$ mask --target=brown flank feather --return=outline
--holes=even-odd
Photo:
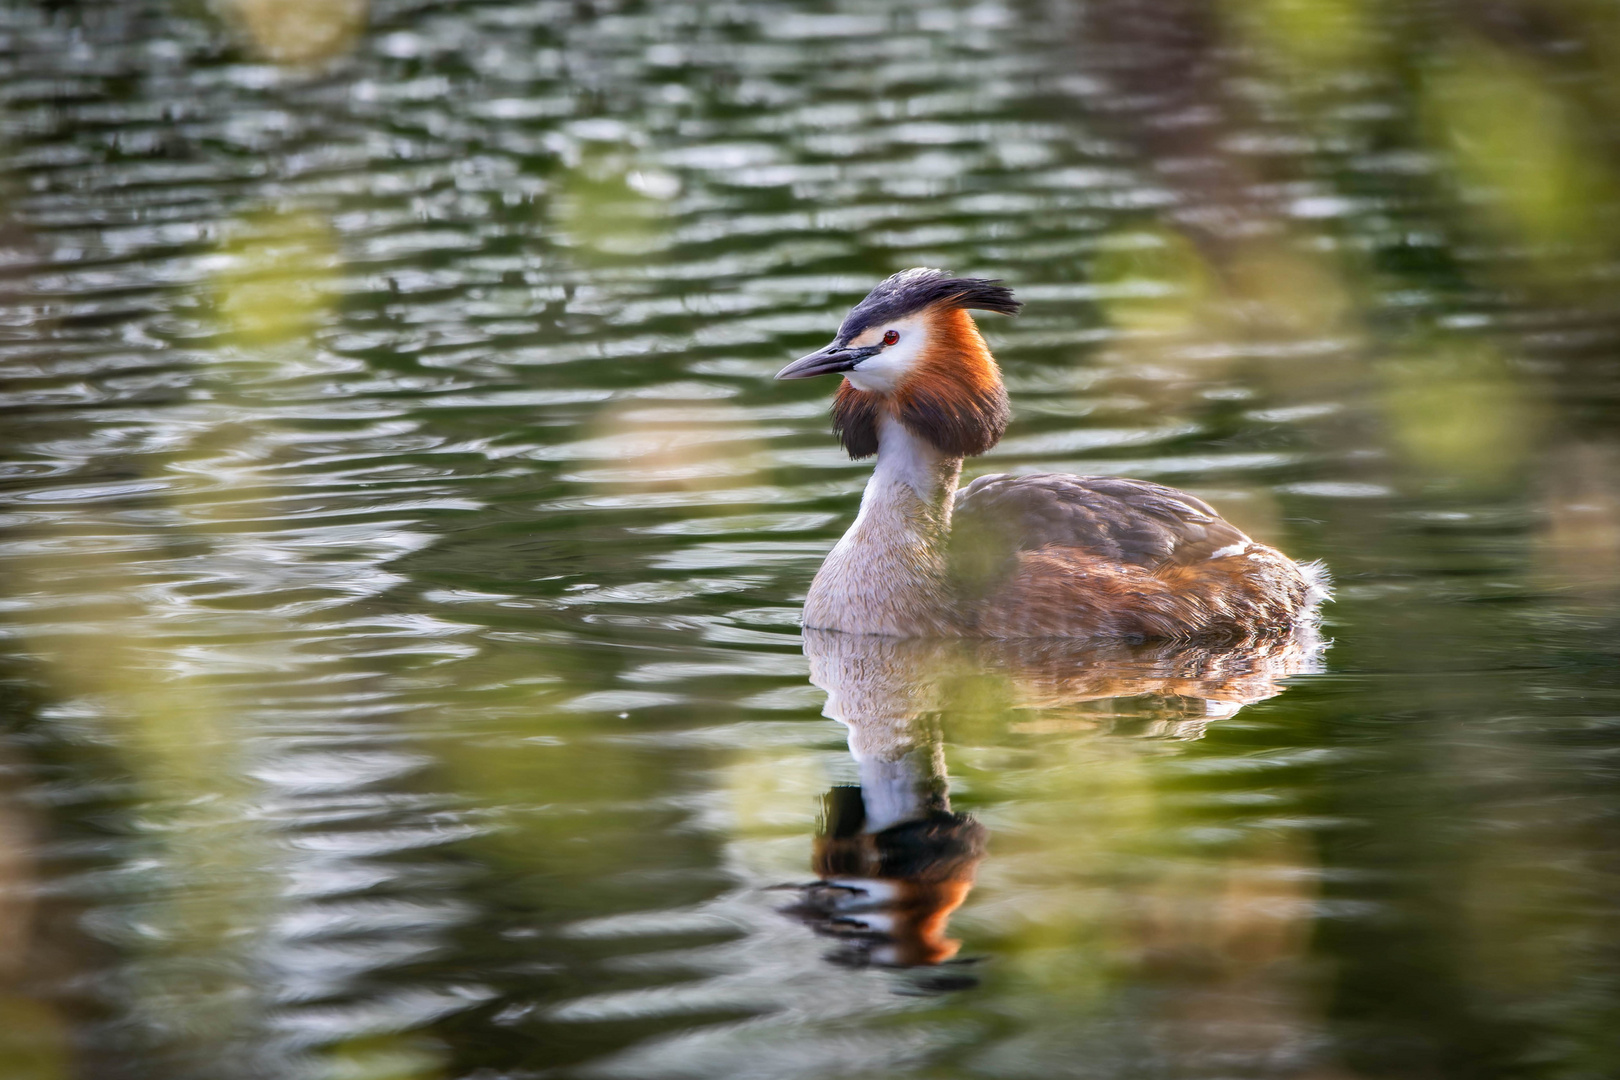
[[[1289,628],[1305,609],[1309,588],[1297,565],[1274,549],[1254,543],[1247,553],[1151,570],[1056,544],[1019,554],[1014,572],[973,613],[973,632],[988,637],[1036,637],[1045,636],[1230,641],[1262,636]]]

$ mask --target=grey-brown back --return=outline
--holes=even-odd
[[[1166,566],[1196,563],[1229,546],[1246,544],[1250,539],[1200,499],[1160,484],[1116,477],[1034,474],[1021,476],[994,474],[977,478],[955,496],[951,541],[953,569],[963,586],[988,585],[1010,566],[1017,553],[1056,545],[1153,571]]]

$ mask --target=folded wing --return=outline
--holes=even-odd
[[[1168,565],[1188,565],[1229,549],[1241,550],[1251,540],[1203,501],[1162,485],[1124,478],[1049,474],[1020,475],[994,474],[978,478],[956,494],[953,516],[953,555],[973,564],[979,575],[995,570],[1018,553],[1055,545],[1152,571]]]
[[[1299,566],[1280,553],[1252,540],[1200,499],[1157,484],[1121,478],[1042,474],[1019,476],[1000,474],[978,478],[956,495],[952,522],[951,572],[963,606],[972,612],[977,632],[992,636],[1220,637],[1284,628],[1308,608],[1310,584]]]

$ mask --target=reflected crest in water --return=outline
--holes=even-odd
[[[1210,719],[1229,718],[1244,706],[1282,693],[1290,676],[1319,671],[1326,644],[1311,624],[1301,624],[1293,632],[1233,645],[1168,642],[1135,643],[1063,640],[985,641],[892,638],[806,629],[803,640],[812,682],[827,693],[824,715],[845,725],[860,784],[835,786],[827,792],[810,862],[816,881],[796,887],[800,899],[782,911],[842,944],[827,959],[851,966],[909,967],[942,964],[957,957],[962,943],[947,936],[948,918],[966,901],[988,847],[989,831],[969,814],[952,811],[940,712],[958,696],[987,688],[996,706],[1007,712],[1030,711],[1040,726],[1102,726],[1107,719],[1118,733],[1125,718],[1146,719],[1122,732],[1142,737],[1201,738]],[[975,985],[967,976],[932,983],[936,990]]]

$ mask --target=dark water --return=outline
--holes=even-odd
[[[1569,25],[1413,29],[1413,15],[1345,1],[1252,8],[1301,46],[1309,77],[1243,64],[1283,54],[1288,41],[1207,37],[1190,4],[7,3],[0,14],[0,1073],[7,1077],[1604,1077],[1620,1074],[1620,436],[1607,135],[1598,70],[1607,39],[1549,54]],[[844,460],[826,433],[830,387],[771,383],[777,366],[826,340],[845,307],[880,276],[913,264],[1005,277],[1029,303],[1018,320],[983,320],[1016,409],[1007,441],[969,472],[1050,469],[1143,477],[1190,488],[1258,537],[1330,566],[1340,586],[1323,633],[1266,656],[1053,646],[1006,650],[800,641],[797,607],[821,557],[853,516],[866,466]]]

